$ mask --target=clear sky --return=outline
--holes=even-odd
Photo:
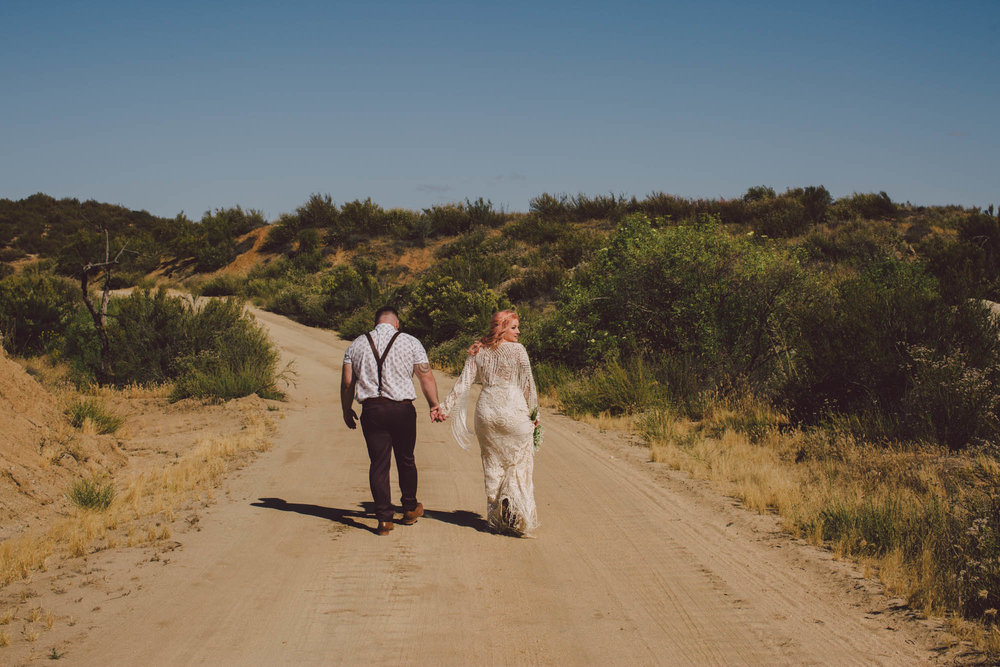
[[[270,220],[303,204],[311,193],[328,193],[339,203],[369,196],[381,206],[415,208],[481,196],[510,211],[526,211],[531,198],[543,192],[577,194],[666,192],[687,197],[739,197],[752,185],[787,187],[824,184],[835,197],[884,189],[896,201],[984,206],[1000,202],[1000,1],[762,2],[704,0],[697,2],[476,2],[365,1],[343,2],[83,2],[3,0],[0,4],[0,197],[18,199],[36,192],[116,203],[170,217],[182,211],[196,220],[208,209],[236,205],[263,210]]]

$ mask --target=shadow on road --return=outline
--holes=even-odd
[[[250,503],[252,506],[313,516],[337,522],[347,526],[375,533],[377,528],[355,521],[356,518],[374,519],[372,503],[368,502],[362,504],[362,510],[351,510],[299,503],[290,503],[280,498],[259,498],[257,502]],[[479,514],[464,510],[456,510],[448,511],[425,509],[424,518],[431,519],[458,526],[471,528],[480,532],[490,532],[486,520]]]
[[[480,515],[471,511],[463,510],[444,511],[438,510],[425,509],[423,517],[463,527],[473,528],[479,532],[487,533],[491,532],[485,519]]]
[[[367,507],[360,510],[351,510],[332,508],[310,504],[290,503],[280,498],[260,498],[257,502],[251,503],[252,506],[297,513],[321,518],[340,523],[347,526],[364,530],[375,533],[377,528],[356,521],[355,518],[374,518]]]

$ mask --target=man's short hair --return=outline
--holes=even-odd
[[[399,319],[398,313],[394,307],[390,306],[383,306],[376,311],[374,321],[375,319],[375,324],[379,322],[383,315],[387,314],[387,313],[392,315],[397,319]]]

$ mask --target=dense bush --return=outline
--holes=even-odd
[[[9,353],[24,356],[36,355],[57,350],[61,344],[61,337],[77,310],[82,308],[79,286],[67,279],[36,271],[29,271],[0,279],[0,334],[3,346]]]
[[[619,355],[625,360],[634,356],[672,356],[684,358],[688,367],[703,385],[714,386],[742,376],[759,387],[768,384],[777,373],[780,356],[792,332],[790,300],[802,297],[807,284],[793,255],[754,241],[750,237],[729,235],[711,218],[699,223],[656,230],[645,216],[626,217],[606,247],[598,251],[589,263],[580,267],[561,290],[557,311],[542,326],[545,330],[534,345],[537,356],[581,367],[605,361]]]
[[[887,258],[864,269],[859,275],[840,280],[823,293],[822,297],[796,304],[798,326],[801,332],[794,356],[794,367],[784,391],[792,415],[811,423],[830,415],[851,415],[849,422],[840,422],[867,438],[934,437],[936,430],[952,448],[963,447],[973,435],[988,433],[995,418],[990,410],[979,412],[979,408],[995,401],[995,370],[1000,362],[1000,329],[984,308],[973,303],[951,308],[940,298],[936,282],[920,265]],[[964,419],[972,420],[963,426],[958,423]]]
[[[540,298],[553,298],[556,289],[566,275],[566,270],[553,263],[547,263],[540,266],[529,268],[512,281],[506,288],[506,293],[509,299],[516,304]]]
[[[870,221],[854,220],[832,226],[820,226],[803,238],[802,246],[811,258],[834,264],[860,267],[902,254],[906,248],[902,237],[894,226],[884,221]]]
[[[859,218],[875,220],[896,218],[898,211],[898,207],[884,191],[877,194],[871,193],[856,193],[851,196],[839,199],[832,203],[829,208],[830,214],[834,219],[845,220],[855,218]]]
[[[435,205],[423,211],[424,216],[429,220],[431,229],[435,235],[454,235],[469,231],[472,227],[472,222],[463,204],[459,203],[451,203],[443,205]]]
[[[201,296],[211,297],[228,296],[234,296],[242,293],[245,280],[238,276],[225,274],[222,274],[211,277],[206,281],[192,287],[192,292]]]
[[[431,220],[425,216],[411,210],[399,208],[394,208],[385,212],[386,224],[392,237],[401,240],[415,241],[422,244],[431,236],[433,229]]]
[[[279,353],[264,330],[251,315],[245,312],[242,301],[234,299],[212,300],[200,308],[193,308],[188,311],[188,326],[191,332],[187,354],[178,359],[178,370],[171,398],[176,399],[190,397],[228,399],[240,397],[255,393],[264,398],[280,398],[281,394],[276,387],[276,376]]]
[[[330,245],[337,245],[347,247],[354,247],[360,240],[388,233],[388,222],[384,209],[368,198],[363,201],[357,200],[343,204],[335,224],[330,230],[327,241]]]
[[[279,251],[285,248],[296,238],[302,225],[299,216],[285,214],[280,216],[278,221],[269,227],[266,240],[261,248],[266,251]]]
[[[158,383],[174,378],[179,371],[178,359],[194,350],[190,336],[195,332],[190,329],[191,304],[184,299],[167,296],[166,291],[161,289],[154,292],[146,290],[134,290],[128,297],[112,300],[109,310],[108,333],[112,356],[110,361],[111,375],[109,379],[115,385]]]
[[[777,196],[775,190],[769,186],[760,185],[749,187],[742,199],[747,202],[754,202],[765,201],[773,199]]]
[[[211,299],[196,306],[186,299],[168,296],[163,289],[155,291],[135,290],[126,298],[112,299],[109,306],[108,335],[111,344],[110,383],[117,385],[175,382],[174,398],[189,396],[230,398],[256,392],[263,396],[275,396],[277,352],[262,329],[244,309],[243,302],[237,299]],[[67,329],[65,351],[85,380],[96,376],[100,358],[92,321],[79,315]]]
[[[956,223],[958,233],[956,239],[934,235],[927,238],[918,248],[926,259],[930,271],[939,278],[943,293],[950,302],[957,302],[967,298],[983,298],[1000,302],[1000,218],[979,211],[969,213]]]
[[[756,231],[764,235],[772,237],[790,237],[800,234],[811,222],[807,214],[806,207],[796,199],[787,197],[765,199],[753,203],[747,208],[750,219],[749,225]]]
[[[509,304],[483,282],[463,284],[448,275],[418,280],[414,285],[401,314],[407,324],[407,330],[418,337],[429,347],[460,337],[469,339],[466,345],[486,331],[492,314]]]
[[[333,228],[338,224],[339,213],[329,194],[323,195],[313,194],[305,204],[296,209],[296,215],[303,228]]]

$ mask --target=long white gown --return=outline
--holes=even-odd
[[[533,492],[534,425],[530,417],[531,411],[537,407],[537,391],[526,350],[522,344],[504,341],[495,350],[484,347],[475,354],[467,357],[462,373],[451,392],[441,405],[445,415],[452,413],[452,432],[460,445],[468,450],[472,434],[466,424],[467,400],[472,384],[479,381],[483,386],[474,414],[475,434],[479,442],[483,465],[487,500],[487,521],[492,529],[499,532],[530,536],[539,523]]]

